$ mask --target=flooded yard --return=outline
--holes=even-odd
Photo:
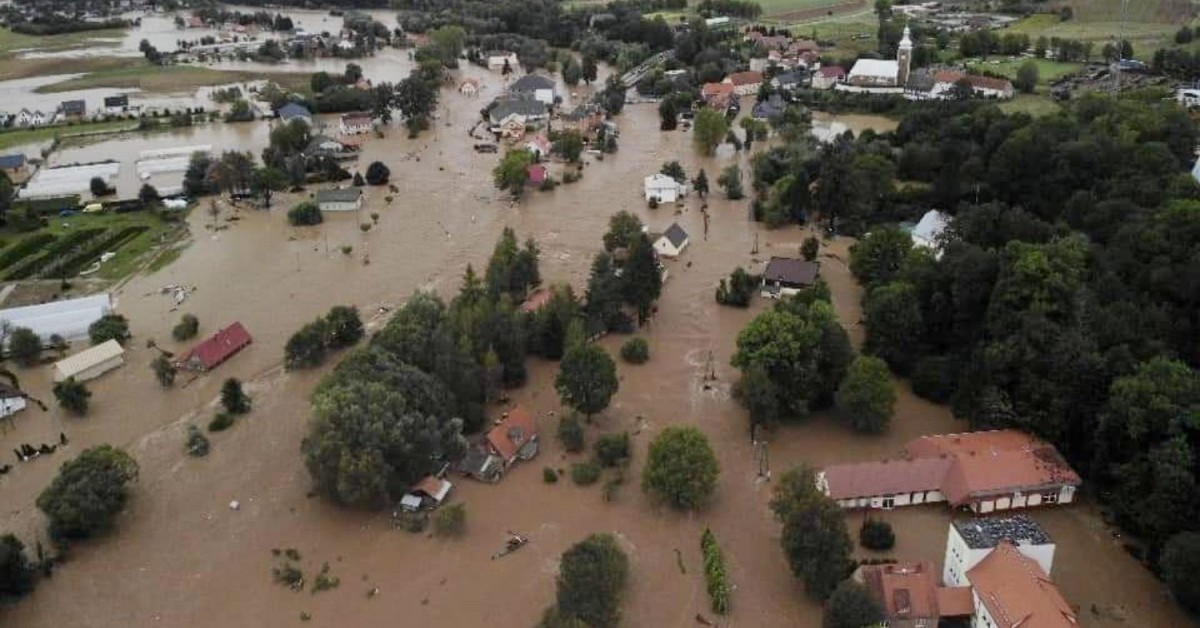
[[[807,232],[799,227],[768,232],[747,219],[747,201],[731,202],[713,190],[707,239],[697,200],[649,211],[642,199],[641,178],[678,158],[691,177],[703,167],[711,180],[733,159],[750,168],[744,152],[720,159],[696,157],[688,132],[660,133],[654,105],[630,105],[621,117],[620,150],[600,161],[589,158],[581,181],[546,193],[532,191],[514,207],[491,186],[490,173],[499,156],[474,153],[467,130],[485,101],[443,90],[442,117],[417,141],[394,129],[385,140],[367,139],[357,169],[384,160],[400,193],[388,204],[383,189],[371,187],[362,213],[329,216],[321,227],[290,228],[283,213],[298,198],[279,198],[271,212],[224,208],[216,232],[205,210],[189,217],[193,241],[173,265],[127,282],[115,294],[134,331],[124,367],[93,383],[93,411],[83,420],[29,409],[0,438],[0,451],[68,434],[68,450],[22,465],[0,480],[0,528],[43,540],[44,523],[33,502],[64,459],[93,444],[108,442],[128,448],[142,466],[131,503],[112,536],[76,547],[68,563],[24,602],[0,612],[0,625],[25,627],[295,626],[304,611],[314,626],[477,626],[529,628],[553,599],[556,562],[562,551],[591,532],[616,532],[631,558],[632,576],[622,624],[632,628],[691,627],[699,613],[710,617],[699,550],[700,533],[709,526],[723,544],[734,589],[732,613],[720,626],[819,626],[820,610],[789,572],[767,504],[773,484],[758,477],[759,464],[749,442],[747,417],[728,394],[738,372],[729,365],[737,333],[766,303],[744,311],[715,305],[716,282],[738,265],[754,268],[773,254],[795,256]],[[299,451],[309,414],[308,396],[324,371],[286,373],[281,370],[282,347],[292,332],[336,303],[357,305],[367,320],[421,288],[452,295],[468,262],[481,269],[504,226],[539,240],[543,280],[572,283],[580,292],[610,216],[623,209],[636,213],[655,231],[679,221],[692,243],[670,270],[658,314],[645,330],[652,358],[642,367],[620,363],[621,390],[588,430],[589,442],[602,432],[633,431],[635,459],[614,502],[604,502],[600,488],[542,482],[542,466],[566,469],[579,455],[565,454],[553,436],[560,407],[552,382],[558,365],[534,360],[528,385],[513,396],[539,415],[544,450],[495,486],[457,479],[452,499],[467,504],[467,534],[457,541],[393,530],[386,514],[340,510],[313,497]],[[1121,550],[1086,504],[1033,513],[1059,544],[1054,577],[1088,626],[1190,626],[1152,577]],[[913,397],[905,383],[896,382],[900,399],[891,430],[878,438],[855,435],[825,415],[782,428],[770,437],[770,467],[776,477],[791,465],[867,460],[895,453],[914,436],[965,429],[946,409]],[[651,504],[640,491],[638,477],[650,438],[669,424],[695,424],[711,438],[723,469],[715,501],[702,513],[682,514]],[[153,380],[147,339],[181,351],[168,332],[184,311],[199,316],[202,336],[241,320],[256,342],[214,373],[165,391]],[[228,376],[248,380],[255,410],[231,430],[212,435],[213,451],[207,458],[191,459],[182,451],[186,424],[207,424],[222,380]],[[888,512],[899,536],[895,556],[941,561],[950,513],[937,507]],[[72,149],[72,161],[194,142],[261,150],[262,130],[220,125],[182,135]],[[821,259],[837,312],[856,344],[861,343],[859,291],[846,266],[850,239],[825,241]],[[271,581],[272,548],[297,548],[308,576],[326,561],[342,586],[322,594],[295,593]],[[490,559],[512,529],[531,538],[528,547],[501,560]],[[19,372],[26,388],[49,398],[49,367]],[[178,312],[158,288],[172,283],[197,287]],[[718,377],[715,387],[701,381],[711,352]],[[489,81],[489,94],[499,90],[499,76],[468,68]],[[358,227],[378,212],[379,225],[364,234]],[[623,337],[600,341],[614,355]],[[860,514],[846,517],[855,531]]]

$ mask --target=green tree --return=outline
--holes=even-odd
[[[11,534],[4,534],[0,539],[0,601],[15,600],[32,591],[36,585],[36,573],[35,566],[29,561],[24,552],[24,544],[15,536]]]
[[[717,146],[724,140],[729,130],[725,115],[713,109],[705,107],[701,109],[695,116],[693,135],[693,141],[702,155],[709,156],[713,155]]]
[[[606,408],[618,388],[615,364],[606,351],[598,345],[586,344],[569,348],[563,357],[555,383],[563,404],[568,406],[590,417]]]
[[[466,510],[465,503],[460,502],[453,504],[447,505],[438,510],[434,522],[434,528],[436,533],[440,536],[450,536],[455,537],[460,536],[465,532],[466,526]]]
[[[597,440],[594,447],[597,462],[604,467],[614,467],[628,462],[632,456],[632,447],[629,432],[622,432],[618,434],[611,434],[603,436]]]
[[[894,410],[896,398],[886,363],[878,358],[867,356],[860,356],[852,362],[844,379],[837,392],[837,405],[852,428],[861,432],[876,433],[884,431],[890,423]]]
[[[77,381],[72,377],[54,384],[53,393],[60,406],[71,413],[80,416],[85,415],[88,410],[91,393],[82,382]]]
[[[851,556],[853,545],[846,528],[845,518],[841,508],[817,489],[813,470],[801,466],[789,470],[777,485],[771,503],[771,508],[783,525],[781,544],[794,575],[802,579],[809,594],[819,599],[828,598],[854,566]]]
[[[83,451],[78,457],[63,464],[54,480],[38,497],[37,505],[47,517],[51,535],[57,538],[84,538],[111,528],[116,516],[124,507],[128,499],[127,484],[137,478],[138,466],[135,460],[123,450],[107,445],[100,445]]]
[[[177,370],[169,358],[164,355],[158,355],[151,363],[151,368],[154,373],[157,380],[164,389],[173,386],[175,380],[177,375]]]
[[[269,209],[275,192],[286,190],[289,184],[288,174],[281,169],[274,167],[268,166],[254,169],[251,177],[250,190],[263,198],[264,206]]]
[[[585,54],[582,60],[582,79],[589,85],[597,79],[598,68],[597,65],[596,60],[593,56]]]
[[[194,315],[189,313],[183,315],[180,321],[172,330],[172,336],[175,341],[184,341],[193,338],[198,334],[199,324],[198,318]]]
[[[754,364],[743,370],[739,380],[734,384],[733,395],[749,412],[752,425],[774,426],[781,418],[780,392],[766,371],[761,367]]]
[[[894,281],[889,283],[878,285],[868,291],[863,305],[865,326],[867,333],[864,350],[883,359],[892,368],[901,374],[908,374],[921,356],[921,338],[924,328],[919,298],[915,287],[906,281]]]
[[[390,170],[386,165],[379,161],[374,161],[368,167],[366,174],[366,182],[371,185],[376,186],[387,184],[390,177]]]
[[[289,224],[294,226],[313,225],[320,224],[323,220],[323,216],[317,204],[311,201],[305,201],[289,210],[287,216]]]
[[[118,314],[105,314],[89,326],[88,333],[92,344],[97,345],[110,340],[116,340],[122,344],[130,336],[127,318]]]
[[[865,285],[869,286],[879,282],[886,282],[895,278],[903,267],[905,260],[912,249],[912,240],[909,234],[896,227],[882,227],[873,231],[852,245],[850,267],[853,274]]]
[[[678,107],[673,98],[668,97],[661,100],[658,110],[660,118],[660,131],[672,131],[676,129],[678,125],[678,118],[679,114]]]
[[[1037,63],[1032,59],[1027,59],[1018,68],[1014,82],[1014,86],[1020,91],[1024,93],[1033,93],[1039,81],[1039,69]]]
[[[148,183],[142,185],[139,190],[138,197],[143,206],[148,206],[157,203],[160,199],[160,195],[156,188]]]
[[[576,86],[583,77],[583,70],[579,63],[575,61],[572,56],[562,67],[562,76],[565,84],[572,87]]]
[[[577,130],[569,129],[564,131],[559,132],[552,145],[552,151],[565,159],[569,162],[578,162],[582,153],[584,146],[584,141],[582,136]]]
[[[805,238],[801,245],[800,250],[802,257],[807,261],[815,261],[819,254],[820,246],[819,240],[816,237],[810,236]]]
[[[519,197],[523,192],[529,177],[529,168],[535,161],[533,154],[524,148],[523,149],[509,150],[493,170],[493,181],[497,189],[509,192],[514,197]]]
[[[310,87],[312,92],[319,95],[332,87],[336,84],[333,78],[326,72],[320,71],[311,75],[310,80]]]
[[[329,346],[335,348],[347,347],[358,342],[364,336],[364,328],[356,306],[333,306],[324,319]]]
[[[660,173],[669,176],[680,183],[685,183],[687,180],[687,176],[685,170],[678,160],[674,160],[669,162],[665,162],[660,170]]]
[[[236,415],[248,413],[251,408],[251,401],[249,396],[244,392],[242,384],[237,378],[229,378],[223,383],[221,391],[221,404],[225,411],[232,415]]]
[[[738,165],[735,163],[725,167],[717,181],[718,185],[725,187],[727,198],[731,200],[739,200],[744,198],[744,192],[741,180],[741,172]]]
[[[1200,582],[1195,578],[1196,570],[1200,568],[1200,532],[1182,532],[1172,537],[1164,546],[1159,562],[1162,576],[1179,605],[1193,612],[1200,611]]]
[[[557,431],[557,435],[567,452],[576,453],[582,451],[585,446],[585,432],[582,424],[575,414],[564,414],[560,419]]]
[[[34,365],[38,362],[43,346],[42,340],[35,331],[25,327],[17,327],[10,332],[9,339],[9,353],[21,366],[29,367]]]
[[[285,345],[284,367],[288,370],[295,370],[315,367],[323,363],[327,352],[327,344],[330,334],[327,328],[326,319],[319,318],[306,324],[291,336]]]
[[[112,194],[113,190],[108,185],[104,178],[96,176],[98,177],[92,177],[89,183],[90,190],[93,196],[98,198]]]
[[[456,25],[448,25],[429,32],[429,39],[432,47],[437,57],[445,67],[452,68],[457,67],[457,59],[461,55],[465,45],[467,35],[465,29]]]
[[[702,199],[706,197],[709,191],[709,185],[707,176],[703,168],[701,169],[693,181],[693,187],[697,193]]]
[[[608,230],[603,237],[604,250],[612,252],[623,248],[627,250],[642,233],[643,225],[639,218],[627,211],[620,211],[610,217]]]
[[[662,287],[662,276],[652,244],[648,236],[640,232],[633,240],[628,250],[628,256],[622,274],[622,292],[625,302],[634,307],[637,313],[639,325],[648,321],[652,306],[660,296]]]
[[[429,118],[436,109],[438,98],[437,84],[430,81],[419,75],[419,71],[414,71],[411,75],[398,83],[395,90],[394,105],[403,113],[410,137],[416,137],[420,130],[427,128]]]
[[[878,625],[886,618],[883,609],[862,584],[849,578],[839,583],[832,593],[826,605],[823,620],[823,628],[859,628]]]
[[[666,428],[651,442],[642,475],[642,489],[665,500],[676,509],[699,509],[706,504],[716,489],[720,466],[706,436],[693,426],[671,426]]]
[[[620,607],[629,577],[629,564],[626,556],[619,546],[615,537],[609,534],[594,534],[570,548],[563,554],[560,562],[556,597],[558,612],[567,617],[575,617],[591,628],[615,628],[619,623],[621,615]]]

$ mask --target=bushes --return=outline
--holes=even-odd
[[[560,562],[556,597],[557,609],[547,614],[559,616],[558,626],[580,625],[570,623],[571,619],[591,628],[615,628],[620,622],[620,607],[629,575],[629,562],[614,536],[607,534],[593,534],[583,541],[573,546],[564,553]]]
[[[207,455],[210,450],[210,442],[195,425],[189,425],[187,429],[187,437],[185,445],[185,449],[188,455],[195,457],[202,457]]]
[[[51,234],[45,233],[40,233],[26,237],[0,253],[0,268],[7,268],[20,261],[26,257],[42,250],[50,243],[55,241],[57,237]]]
[[[352,345],[359,341],[364,334],[364,328],[356,308],[351,306],[334,306],[327,315],[307,324],[295,333],[285,345],[285,369],[292,370],[319,366],[324,360],[327,348],[341,348]]]
[[[65,277],[75,276],[88,265],[106,251],[114,251],[122,247],[127,242],[147,231],[149,227],[142,225],[126,227],[114,233],[89,240],[87,246],[56,269],[55,275]]]
[[[124,316],[117,314],[106,314],[91,324],[88,329],[89,339],[94,346],[110,340],[116,340],[121,343],[130,335],[128,321]]]
[[[859,541],[862,546],[875,551],[884,551],[892,549],[895,544],[895,535],[891,525],[883,520],[866,519],[859,530]]]
[[[911,378],[911,383],[914,393],[926,399],[939,403],[944,403],[952,397],[956,389],[958,374],[953,360],[946,356],[925,356],[917,362]]]
[[[647,341],[639,336],[628,340],[622,345],[620,352],[621,357],[627,362],[633,364],[642,364],[649,360],[649,349]]]
[[[723,554],[715,537],[707,527],[701,537],[701,545],[708,593],[710,597],[712,610],[717,613],[723,615],[729,613],[731,590],[729,583]]]
[[[390,176],[390,171],[386,165],[378,161],[374,161],[368,167],[366,173],[366,182],[373,186],[383,185],[387,184]]]
[[[151,362],[151,369],[154,373],[157,380],[164,389],[173,386],[175,380],[177,375],[177,370],[169,358],[164,355],[159,355]]]
[[[568,452],[575,453],[582,451],[586,445],[584,429],[577,416],[572,414],[561,416],[557,433],[558,437]]]
[[[814,261],[819,254],[820,244],[819,240],[813,236],[809,236],[801,243],[800,252],[804,260],[809,261]]]
[[[445,506],[438,511],[434,520],[434,528],[436,533],[440,536],[460,536],[465,532],[466,518],[466,510],[465,505],[461,502]]]
[[[17,327],[11,331],[9,339],[9,355],[23,366],[28,367],[36,364],[42,350],[42,342],[40,338],[33,330],[23,327]]]
[[[29,561],[24,552],[24,545],[17,537],[11,534],[0,535],[0,602],[19,598],[32,591],[36,585],[36,570],[34,564]]]
[[[61,407],[71,413],[81,417],[87,413],[92,394],[83,383],[77,381],[72,377],[53,385],[53,393]]]
[[[244,414],[249,412],[251,408],[251,401],[248,395],[244,391],[241,382],[235,378],[229,378],[223,384],[220,398],[221,404],[225,411],[232,415]]]
[[[1160,568],[1162,576],[1178,603],[1193,612],[1200,611],[1200,581],[1196,577],[1196,572],[1200,567],[1200,532],[1182,532],[1172,537],[1164,546],[1160,559]]]
[[[323,217],[318,205],[310,201],[306,201],[289,210],[287,216],[289,224],[293,226],[298,226],[315,225],[323,222]]]
[[[548,484],[553,484],[557,483],[559,477],[557,471],[551,467],[548,466],[543,468],[543,481]]]
[[[749,306],[750,301],[759,284],[759,278],[746,272],[743,268],[738,267],[731,274],[728,280],[722,278],[714,296],[719,304],[745,308]]]
[[[602,466],[607,467],[615,467],[628,461],[632,454],[630,437],[628,432],[622,432],[618,434],[612,434],[601,437],[595,444],[596,461]]]
[[[211,432],[218,432],[227,429],[233,425],[234,421],[234,416],[227,412],[218,412],[208,424],[208,430]]]
[[[184,314],[178,324],[172,329],[172,336],[175,341],[184,341],[193,338],[198,334],[199,322],[197,317],[191,314]]]
[[[590,461],[577,463],[571,465],[570,470],[571,477],[574,483],[581,486],[586,486],[595,483],[599,478],[601,474],[601,468],[597,463]]]
[[[82,538],[108,529],[117,515],[123,508],[128,497],[126,484],[137,478],[138,466],[135,460],[124,451],[108,445],[102,445],[85,450],[76,458],[63,464],[56,478],[38,497],[37,505],[47,516],[52,536],[56,538]]]

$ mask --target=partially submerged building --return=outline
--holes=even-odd
[[[401,510],[415,512],[420,510],[437,508],[444,502],[453,488],[453,484],[446,479],[430,475],[423,478],[410,488],[409,492],[403,496],[400,502]]]
[[[27,406],[27,398],[26,394],[9,384],[0,382],[0,418],[5,418],[24,410]]]
[[[59,382],[72,378],[77,381],[87,381],[97,377],[124,364],[124,350],[121,344],[113,338],[100,344],[81,351],[55,363],[54,368],[54,381]]]
[[[681,254],[690,242],[688,234],[677,223],[673,223],[661,236],[654,240],[653,247],[660,257],[674,258]]]
[[[24,327],[32,330],[43,342],[48,344],[52,336],[58,336],[65,340],[70,341],[87,337],[89,326],[114,309],[110,295],[105,293],[81,298],[57,301],[36,305],[11,308],[0,310],[0,325],[10,328]]]
[[[458,466],[459,471],[466,475],[483,481],[496,482],[500,480],[506,471],[519,462],[529,460],[536,456],[539,450],[539,432],[535,416],[522,406],[518,405],[512,408],[486,435],[483,439],[468,449],[467,453]]]
[[[776,298],[794,295],[816,283],[819,276],[820,262],[773,256],[766,265],[762,278],[761,296],[769,298]]]
[[[661,173],[655,173],[644,178],[644,196],[647,201],[654,200],[659,203],[674,203],[687,194],[689,185],[680,182],[668,175]]]
[[[321,190],[316,193],[316,201],[320,210],[324,212],[357,211],[361,209],[363,195],[362,190],[356,187]]]
[[[217,332],[178,358],[175,364],[177,368],[198,372],[207,372],[224,362],[252,343],[252,337],[240,322],[236,322],[231,325]]]

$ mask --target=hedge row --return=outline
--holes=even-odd
[[[42,249],[43,247],[57,239],[54,235],[46,233],[40,233],[26,237],[0,253],[0,269],[5,269],[18,262],[28,256]]]
[[[93,260],[106,251],[118,249],[126,243],[150,228],[146,226],[130,226],[105,237],[98,238],[88,247],[64,263],[60,270],[61,275],[67,277],[75,276]]]
[[[77,247],[107,231],[103,228],[93,228],[75,231],[45,247],[43,253],[36,257],[25,259],[6,274],[5,279],[10,280],[19,280],[28,278],[38,274],[48,267],[62,261],[62,256],[69,253]]]
[[[712,610],[716,613],[724,615],[729,612],[731,591],[724,559],[719,545],[714,535],[706,528],[701,539],[701,546],[707,583],[707,589],[711,599]]]

